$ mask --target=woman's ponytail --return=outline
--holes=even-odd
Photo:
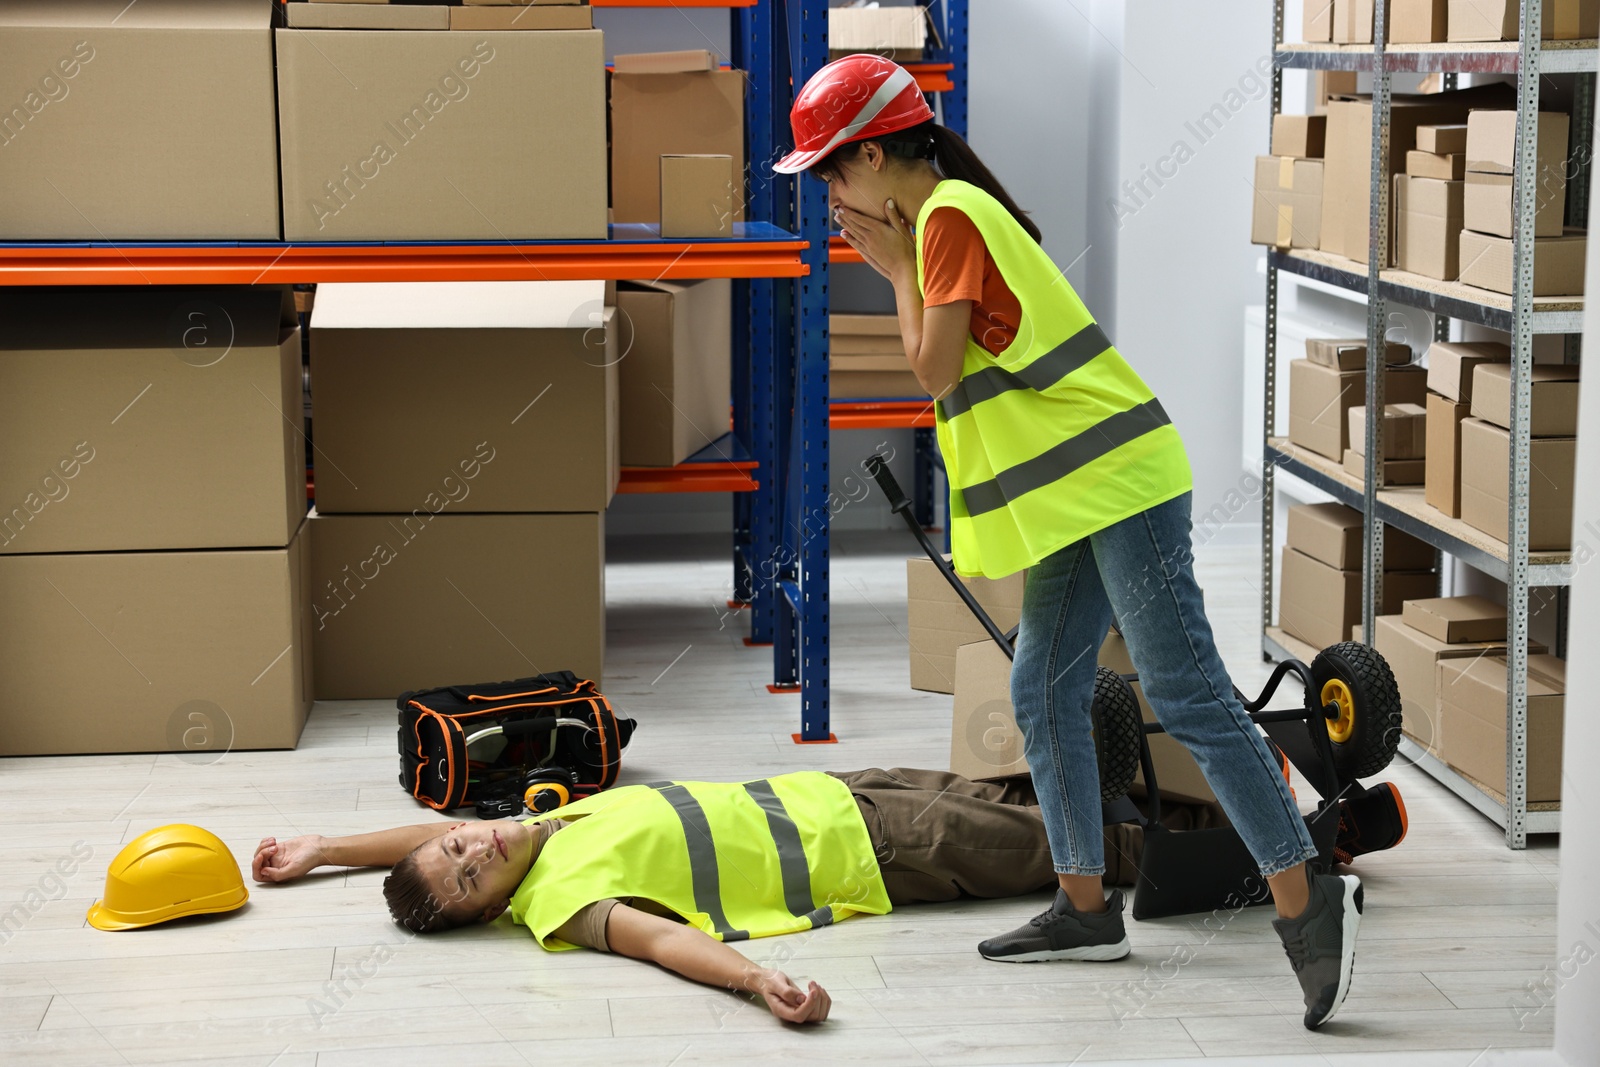
[[[984,190],[1002,205],[1035,242],[1042,242],[1041,231],[1024,210],[1020,208],[998,180],[984,164],[959,134],[937,123],[931,122],[926,125],[932,140],[935,162],[944,177],[967,182]]]

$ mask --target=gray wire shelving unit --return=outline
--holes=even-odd
[[[1364,642],[1371,644],[1383,570],[1383,528],[1392,525],[1506,584],[1508,609],[1507,766],[1503,792],[1462,776],[1408,737],[1401,740],[1401,755],[1504,828],[1508,848],[1524,849],[1528,834],[1560,831],[1559,804],[1529,804],[1527,797],[1527,672],[1530,588],[1554,587],[1558,595],[1558,649],[1563,651],[1571,553],[1530,552],[1528,545],[1529,431],[1532,343],[1534,334],[1576,334],[1582,331],[1583,297],[1534,298],[1532,245],[1522,236],[1534,232],[1537,116],[1542,78],[1554,74],[1574,74],[1571,156],[1578,166],[1569,172],[1567,218],[1571,226],[1587,225],[1596,69],[1600,69],[1596,41],[1540,41],[1542,0],[1522,0],[1520,41],[1482,44],[1385,45],[1380,32],[1372,45],[1283,44],[1284,0],[1274,0],[1272,115],[1282,109],[1283,70],[1360,71],[1372,74],[1371,226],[1366,264],[1315,251],[1267,249],[1262,586],[1262,653],[1278,661],[1304,652],[1273,624],[1274,474],[1279,467],[1365,514],[1362,629]],[[1435,339],[1448,340],[1451,320],[1478,324],[1510,333],[1513,373],[1508,542],[1502,543],[1424,504],[1420,489],[1378,488],[1374,458],[1380,456],[1383,419],[1366,419],[1364,479],[1353,478],[1338,464],[1300,450],[1276,436],[1278,286],[1281,271],[1367,295],[1367,410],[1382,410],[1385,384],[1380,368],[1389,301],[1433,313]],[[1516,76],[1518,132],[1514,179],[1514,293],[1510,297],[1454,282],[1441,282],[1385,267],[1391,181],[1388,170],[1392,74],[1440,71],[1451,89],[1459,73],[1502,73]],[[1388,0],[1375,0],[1375,25],[1385,26]]]

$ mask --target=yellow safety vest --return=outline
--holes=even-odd
[[[1151,391],[1111,344],[1056,265],[998,201],[978,187],[959,180],[943,180],[923,206],[916,221],[918,286],[923,288],[923,235],[929,214],[940,207],[958,208],[975,224],[997,268],[1022,307],[1017,339],[997,358],[968,336],[959,385],[936,405],[936,431],[950,486],[951,543],[954,569],[963,576],[1003,577],[1035,564],[1065,546],[1191,489],[1192,476],[1181,438]]]
[[[657,902],[719,940],[729,941],[791,933],[827,925],[856,913],[885,914],[891,906],[861,812],[845,782],[821,772],[798,772],[745,783],[666,782],[614,788],[523,823],[556,817],[568,825],[547,839],[530,871],[508,905],[514,922],[527,926],[543,948],[555,950],[574,948],[552,934],[582,908],[606,898],[644,898]]]

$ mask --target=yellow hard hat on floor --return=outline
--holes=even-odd
[[[147,831],[125,846],[113,860],[107,872],[104,896],[87,910],[88,923],[100,930],[120,930],[146,926],[182,916],[230,911],[241,906],[249,899],[240,868],[227,846],[211,832],[189,824],[172,824]]]

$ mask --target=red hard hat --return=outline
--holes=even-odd
[[[906,130],[935,118],[912,74],[900,65],[878,55],[855,54],[827,63],[804,85],[791,110],[791,125],[796,148],[772,167],[777,173],[795,173],[806,170],[842,144]]]

